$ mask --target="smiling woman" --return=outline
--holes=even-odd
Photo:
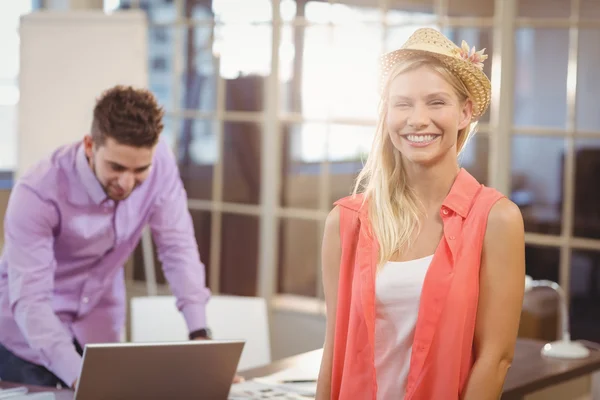
[[[484,54],[464,44],[459,48],[435,29],[418,29],[400,49],[384,55],[382,61],[380,114],[373,144],[365,166],[358,177],[353,195],[339,200],[327,219],[323,242],[323,279],[327,313],[326,336],[318,386],[318,399],[384,399],[391,398],[498,399],[514,351],[524,288],[524,236],[522,220],[518,208],[495,189],[483,187],[466,171],[459,167],[458,156],[474,129],[477,120],[488,108],[491,94],[490,83],[483,71]]]

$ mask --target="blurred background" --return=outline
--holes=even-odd
[[[461,155],[462,165],[481,182],[501,190],[520,206],[525,219],[527,274],[559,282],[568,292],[572,338],[600,341],[600,111],[597,98],[600,94],[600,1],[594,0],[349,0],[341,1],[263,0],[0,0],[0,216],[4,211],[17,163],[19,80],[19,17],[41,9],[101,9],[110,14],[127,9],[142,9],[147,16],[149,86],[166,110],[165,132],[177,159],[188,196],[201,256],[207,268],[208,284],[214,293],[264,297],[270,304],[273,359],[323,346],[324,308],[320,269],[320,245],[324,221],[335,200],[348,194],[370,146],[376,120],[378,56],[401,46],[417,27],[437,27],[458,44],[463,40],[489,54],[484,70],[492,80],[493,105],[480,122],[479,131]],[[556,337],[556,298],[540,294],[526,298],[521,336],[549,339]],[[147,276],[141,245],[126,267],[130,296],[145,294],[150,287],[161,295],[169,293],[158,259],[154,260],[155,276]]]

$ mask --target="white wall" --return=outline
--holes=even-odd
[[[39,160],[60,145],[82,139],[85,134],[89,133],[95,101],[103,91],[117,84],[132,85],[138,87],[148,87],[147,44],[147,26],[144,12],[140,10],[121,12],[107,15],[101,10],[80,10],[76,11],[47,11],[30,14],[22,18],[20,29],[21,43],[20,98],[19,104],[17,177]]]
[[[15,133],[17,128],[16,125],[17,121],[16,114],[17,109],[16,105],[0,105],[0,129],[3,129],[0,133],[1,138],[0,143],[0,170],[11,170],[16,164],[16,156],[15,149],[17,148],[16,141],[16,137]]]

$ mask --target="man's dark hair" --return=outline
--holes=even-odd
[[[119,85],[105,91],[97,101],[94,109],[91,135],[95,144],[99,146],[103,145],[107,137],[111,137],[120,144],[138,147],[152,147],[158,142],[159,136],[163,129],[162,118],[165,112],[158,104],[153,94],[145,89],[136,89],[130,86],[123,86]]]

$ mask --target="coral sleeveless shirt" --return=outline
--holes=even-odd
[[[479,273],[483,243],[489,211],[496,202],[504,196],[498,191],[480,184],[466,170],[461,169],[439,211],[443,222],[443,234],[424,279],[404,400],[456,400],[463,391],[474,362],[473,343],[479,290]],[[340,210],[341,258],[331,384],[331,399],[372,400],[377,399],[377,378],[374,359],[375,327],[375,276],[378,258],[378,244],[372,233],[368,217],[368,209],[361,195],[344,198],[336,202]]]

